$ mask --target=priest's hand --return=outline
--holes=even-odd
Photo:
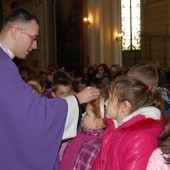
[[[98,98],[100,94],[100,93],[99,89],[89,86],[87,87],[78,93],[77,92],[76,96],[78,99],[80,104],[86,103],[90,102],[90,101]]]

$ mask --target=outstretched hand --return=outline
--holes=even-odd
[[[76,96],[78,99],[80,104],[86,103],[90,102],[90,101],[98,98],[100,94],[100,93],[99,89],[89,86],[87,87],[78,93],[77,92]]]

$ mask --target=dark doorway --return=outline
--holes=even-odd
[[[60,65],[64,65],[67,67],[74,67],[82,65],[81,52],[81,34],[82,30],[81,13],[81,1],[79,0],[57,0],[56,3],[56,17],[57,45],[57,64]]]

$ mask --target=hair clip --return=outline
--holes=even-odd
[[[148,91],[152,91],[152,86],[150,84],[148,87]]]
[[[104,97],[100,97],[100,110],[101,118],[104,118]]]

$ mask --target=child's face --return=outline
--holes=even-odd
[[[105,103],[106,107],[106,115],[104,115],[108,118],[116,120],[120,123],[124,117],[126,117],[130,112],[131,106],[129,102],[128,101],[120,102],[119,102],[117,98],[113,96],[112,98],[111,95]]]
[[[93,112],[92,111],[92,106],[89,104],[87,104],[86,109],[86,113],[85,111],[82,115],[82,125],[84,128],[93,129],[97,129],[96,124],[98,118],[95,117]]]
[[[103,75],[104,74],[104,70],[102,66],[98,68],[98,74]]]
[[[60,85],[59,85],[57,89],[58,90],[52,93],[54,94],[52,94],[54,98],[59,97],[64,97],[68,96],[72,94],[72,90],[70,86]]]

